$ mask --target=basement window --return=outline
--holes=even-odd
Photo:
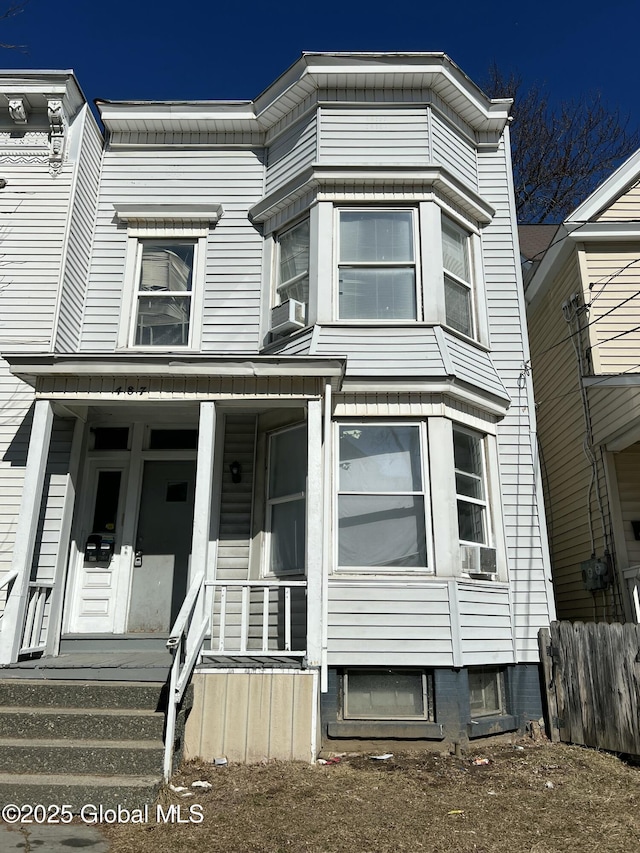
[[[470,668],[468,673],[470,704],[471,717],[493,716],[506,714],[504,674],[502,670],[491,667]]]
[[[349,669],[343,674],[343,714],[345,719],[388,720],[432,720],[432,683],[426,672],[418,670],[395,670]]]

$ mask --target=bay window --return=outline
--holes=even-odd
[[[416,320],[418,316],[417,283],[414,238],[414,212],[410,210],[344,210],[339,211],[339,287],[338,310],[340,319],[377,320]]]
[[[457,511],[460,542],[483,545],[489,544],[489,535],[487,513],[487,495],[483,449],[483,436],[457,427],[453,429]]]
[[[291,298],[308,306],[309,296],[309,246],[310,236],[309,221],[308,219],[282,233],[278,239],[279,254],[278,259],[278,278],[277,291],[280,303]]]
[[[195,240],[142,239],[138,242],[136,266],[135,305],[133,321],[132,342],[135,346],[164,347],[187,347],[190,342],[192,317],[193,277],[197,245]]]
[[[338,567],[348,569],[374,569],[427,568],[425,477],[423,471],[423,425],[344,424],[339,427],[338,513]]]
[[[469,234],[443,214],[442,219],[442,243],[444,278],[446,323],[454,329],[468,336],[473,336],[474,332],[472,285],[469,246]]]

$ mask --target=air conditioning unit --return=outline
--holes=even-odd
[[[274,307],[271,313],[271,333],[280,334],[305,327],[306,313],[306,308],[305,304],[296,300],[289,299]]]
[[[495,575],[497,571],[496,560],[496,549],[477,545],[465,545],[460,545],[461,563],[462,571],[469,573],[471,576],[480,579],[492,579]]]

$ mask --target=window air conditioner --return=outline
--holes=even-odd
[[[479,579],[489,579],[494,577],[497,571],[496,562],[496,552],[494,548],[485,547],[478,545],[465,545],[460,545],[461,565],[462,570]]]
[[[292,331],[298,329],[304,328],[306,316],[306,307],[304,303],[292,299],[288,299],[272,309],[271,316],[271,332],[278,334]]]

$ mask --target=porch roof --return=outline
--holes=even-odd
[[[335,391],[341,388],[347,358],[336,357],[257,355],[249,357],[238,355],[218,355],[212,356],[176,353],[95,353],[79,354],[25,353],[4,353],[3,358],[8,362],[11,373],[31,385],[45,397],[67,396],[58,380],[74,379],[84,387],[89,397],[93,392],[101,396],[108,391],[104,383],[111,383],[115,386],[143,380],[156,385],[167,380],[191,382],[201,380],[281,380],[293,382],[304,380],[324,381],[330,383]]]

